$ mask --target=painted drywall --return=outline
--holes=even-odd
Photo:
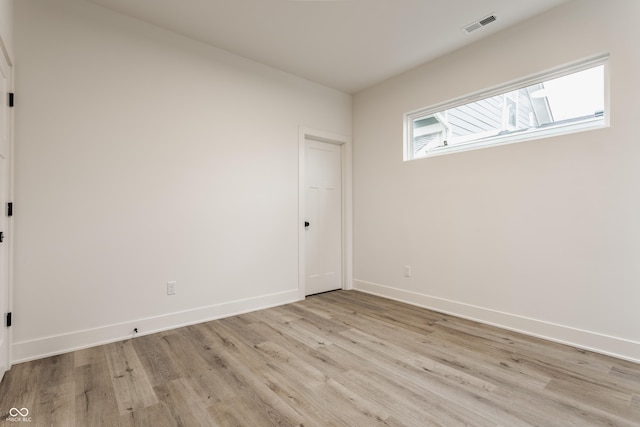
[[[354,288],[375,293],[640,362],[640,261],[640,179],[637,104],[640,94],[640,52],[637,48],[640,29],[634,22],[640,14],[640,3],[635,0],[581,0],[572,2],[355,95],[354,102]],[[403,163],[403,113],[456,98],[584,58],[609,52],[611,126],[605,129],[413,161]],[[412,278],[403,277],[403,266],[412,266]]]
[[[1,39],[5,49],[7,50],[10,58],[13,58],[13,0],[0,0],[0,39]]]
[[[13,362],[127,337],[136,326],[142,333],[291,301],[298,299],[298,146],[299,126],[350,136],[351,130],[351,96],[341,93],[142,23],[80,0],[22,0],[15,3],[15,55],[19,70],[16,80],[19,101],[16,106],[15,247]],[[177,281],[177,295],[167,296],[166,283]]]

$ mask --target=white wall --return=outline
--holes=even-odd
[[[640,66],[640,28],[636,25],[640,4],[637,0],[577,0],[355,95],[354,102],[354,287],[363,290],[630,359],[640,361],[640,188],[638,107]],[[610,52],[611,128],[408,162],[402,162],[402,113],[460,96],[603,52]],[[402,277],[405,264],[413,268],[413,278]]]
[[[0,38],[8,52],[10,58],[13,58],[13,0],[0,0]]]
[[[14,362],[126,337],[136,326],[143,333],[298,299],[298,128],[302,126],[345,135],[351,134],[351,96],[338,92],[113,13],[80,0],[21,0],[15,4],[15,55],[19,70],[17,77],[15,206]],[[177,281],[177,296],[166,296],[166,281]]]

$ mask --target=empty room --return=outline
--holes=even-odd
[[[640,48],[640,0],[0,0],[0,313],[0,426],[640,426],[640,127]]]

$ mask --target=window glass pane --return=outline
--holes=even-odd
[[[411,121],[412,140],[411,145],[412,158],[428,156],[430,152],[441,152],[454,147],[499,139],[502,143],[511,137],[522,139],[539,131],[570,126],[590,122],[604,123],[604,64],[595,67],[469,103],[428,115],[413,115]]]
[[[550,105],[555,121],[561,121],[590,116],[604,111],[604,66],[599,66],[594,68],[545,82],[543,91],[540,96],[546,96]]]

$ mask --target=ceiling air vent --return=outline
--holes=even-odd
[[[493,22],[497,19],[495,15],[490,15],[478,21],[472,23],[462,28],[468,34]]]

